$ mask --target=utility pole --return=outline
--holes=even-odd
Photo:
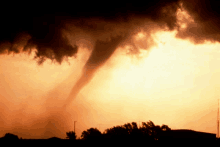
[[[75,130],[75,123],[78,121],[74,121],[74,133],[76,133]]]
[[[219,98],[218,100],[218,107],[217,120],[217,138],[219,138]]]

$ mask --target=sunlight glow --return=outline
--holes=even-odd
[[[125,55],[118,49],[111,59],[97,74],[90,84],[83,89],[81,93],[89,99],[87,100],[96,105],[96,111],[100,111],[103,115],[111,110],[111,113],[114,113],[115,117],[123,115],[124,119],[120,118],[121,121],[127,122],[130,120],[155,120],[158,124],[163,123],[168,124],[174,128],[196,129],[202,131],[215,132],[215,123],[208,123],[206,127],[213,128],[208,130],[203,127],[194,125],[194,123],[201,123],[215,121],[216,113],[215,115],[216,108],[214,107],[216,100],[216,94],[212,89],[217,86],[220,80],[218,76],[219,70],[218,65],[220,61],[218,56],[220,55],[218,50],[220,44],[212,44],[209,42],[199,45],[194,45],[188,41],[175,38],[176,31],[171,32],[159,32],[154,34],[154,38],[157,43],[157,46],[153,47],[149,54],[145,54],[145,58],[131,58]],[[205,116],[204,111],[208,111],[209,115]],[[105,111],[108,107],[109,111]],[[194,114],[191,116],[188,114]]]
[[[1,107],[6,109],[3,114],[4,120],[8,122],[4,127],[7,128],[18,125],[25,125],[31,128],[32,123],[45,119],[52,114],[58,117],[62,117],[70,120],[65,120],[72,130],[73,128],[72,124],[74,120],[80,122],[77,128],[78,137],[82,131],[101,123],[106,126],[101,131],[107,128],[116,125],[139,120],[146,121],[150,120],[159,125],[166,124],[173,129],[193,129],[199,131],[216,133],[216,99],[219,95],[219,91],[214,90],[220,88],[219,68],[220,60],[219,43],[214,44],[209,42],[199,45],[194,45],[188,41],[175,38],[176,31],[168,32],[163,31],[152,35],[156,45],[149,49],[140,50],[141,56],[131,56],[126,54],[126,49],[122,49],[118,48],[109,60],[98,71],[90,83],[83,88],[69,110],[69,116],[64,116],[58,112],[62,100],[65,100],[75,82],[79,78],[82,68],[86,62],[91,52],[86,49],[80,49],[77,58],[73,58],[68,61],[71,63],[65,62],[60,65],[47,60],[44,64],[40,66],[33,60],[34,51],[30,57],[26,54],[2,55],[0,60],[1,82],[1,95],[2,102]],[[140,32],[137,36],[143,40],[146,36]],[[42,127],[38,122],[35,127]],[[38,135],[41,135],[39,130]]]

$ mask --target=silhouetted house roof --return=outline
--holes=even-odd
[[[203,141],[208,140],[216,140],[216,134],[210,133],[201,132],[190,130],[180,129],[182,130],[176,130],[166,131],[162,132],[161,137],[162,140],[168,140],[166,139],[171,140],[169,139],[174,140],[182,140],[180,139],[187,140],[205,140]]]
[[[49,140],[61,140],[61,138],[56,137],[53,137],[49,138]]]

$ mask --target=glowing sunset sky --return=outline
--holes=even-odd
[[[76,53],[57,52],[63,55],[57,56],[54,52],[55,60],[62,59],[59,57],[67,56],[69,62],[63,60],[61,64],[51,61],[49,56],[43,48],[39,49],[34,49],[30,55],[25,52],[8,54],[0,54],[0,120],[1,136],[8,132],[13,133],[23,138],[47,138],[55,136],[65,138],[67,131],[73,131],[74,127],[74,121],[77,121],[76,126],[77,137],[80,137],[82,131],[86,130],[92,127],[97,127],[102,132],[106,129],[118,125],[122,125],[128,122],[145,122],[150,120],[159,125],[166,124],[172,129],[189,129],[212,133],[216,133],[217,123],[217,101],[220,95],[219,87],[220,80],[219,76],[220,70],[220,45],[218,42],[218,33],[215,34],[208,30],[204,31],[204,35],[200,35],[199,29],[206,29],[206,25],[209,21],[203,23],[199,17],[188,4],[186,0],[186,10],[180,11],[180,9],[176,10],[177,23],[180,28],[171,29],[158,20],[158,23],[143,23],[136,29],[133,25],[133,20],[129,25],[130,33],[122,28],[128,24],[121,24],[114,29],[112,34],[104,31],[97,33],[78,30],[78,35],[76,40],[67,35],[71,46],[75,43],[79,46],[76,59],[72,55]],[[118,33],[120,29],[125,33],[125,43],[117,46],[110,57],[102,60],[95,60],[91,58],[92,51],[98,48],[91,50],[90,46],[100,46],[95,40],[101,40],[113,34]],[[65,102],[70,93],[72,88],[80,78],[84,68],[87,69],[87,63],[90,58],[92,63],[97,65],[95,73],[85,86],[81,90],[73,101],[68,106],[64,112],[61,108]],[[34,59],[35,51],[41,51],[42,56],[46,57],[46,61],[40,66]],[[138,54],[130,53],[126,53],[131,45],[137,48]],[[198,26],[197,34],[193,33],[195,29],[190,30],[196,23]],[[115,26],[115,23],[111,23],[110,28]],[[195,35],[185,35],[190,32]],[[11,49],[2,49],[1,51],[6,51]],[[106,23],[98,20],[97,23]],[[160,29],[160,24],[165,26]],[[214,18],[210,17],[210,23]]]

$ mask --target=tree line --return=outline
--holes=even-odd
[[[156,125],[151,121],[147,121],[149,122],[142,122],[142,126],[140,127],[138,127],[136,122],[128,123],[121,125],[116,126],[106,129],[102,134],[97,128],[93,128],[87,129],[88,130],[82,132],[80,140],[88,140],[92,141],[99,140],[121,140],[119,141],[128,140],[146,140],[153,141],[160,140],[160,139],[162,136],[162,132],[172,130],[168,126],[163,124],[162,126]],[[77,136],[76,136],[75,132],[71,131],[72,132],[66,132],[67,138],[71,139],[76,140]]]
[[[74,140],[94,141],[104,140],[119,141],[128,140],[133,141],[140,140],[138,141],[144,140],[153,141],[160,140],[162,133],[163,132],[172,130],[168,126],[163,124],[162,126],[156,125],[151,121],[147,121],[149,122],[142,122],[142,126],[138,127],[136,122],[128,123],[127,123],[123,125],[114,126],[110,128],[106,129],[102,134],[97,128],[91,128],[84,131],[82,133],[79,139],[77,139],[76,133],[73,131],[66,132],[67,139]],[[11,140],[20,140],[23,138],[18,138],[18,136],[10,133],[6,133],[4,137],[0,138],[2,139]]]

